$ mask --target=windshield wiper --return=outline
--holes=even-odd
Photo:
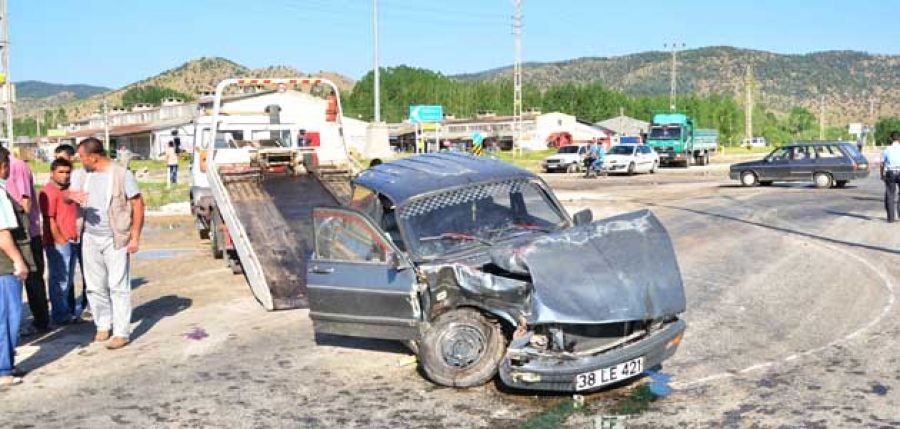
[[[472,235],[462,233],[454,232],[447,232],[434,236],[420,237],[418,241],[429,241],[445,239],[452,239],[464,241],[475,241],[490,246],[494,244],[489,241]]]

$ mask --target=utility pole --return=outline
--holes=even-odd
[[[37,135],[38,143],[40,143],[41,137],[41,116],[37,114],[36,119]]]
[[[381,122],[380,99],[380,79],[378,41],[378,0],[373,0],[373,37],[374,45],[373,54],[374,66],[374,120],[377,124]]]
[[[820,113],[819,117],[820,121],[819,140],[825,140],[825,128],[826,124],[825,117],[826,110],[825,103],[825,97],[823,93],[820,97]]]
[[[0,50],[2,50],[2,73],[3,79],[2,96],[3,100],[2,107],[5,112],[6,131],[5,135],[8,140],[8,148],[12,149],[14,139],[13,118],[13,85],[10,78],[9,67],[9,46],[8,25],[7,0],[0,0],[0,26],[2,26],[2,40],[0,40]]]
[[[670,108],[672,112],[676,111],[677,107],[677,52],[679,45],[679,43],[673,43],[669,44],[664,44],[664,47],[670,47],[672,55],[671,73],[670,76],[671,80],[670,85]],[[685,47],[684,42],[680,44],[681,49]]]
[[[109,121],[108,108],[108,104],[106,96],[104,96],[103,101],[104,126],[105,139],[104,140],[104,148],[107,153],[109,152],[109,144],[110,140],[109,131]]]
[[[745,137],[748,142],[752,142],[753,134],[753,125],[752,121],[753,107],[753,91],[754,83],[751,65],[747,65],[746,70],[745,82],[746,86],[745,127]]]
[[[521,0],[514,0],[515,6],[515,13],[513,19],[514,53],[514,85],[513,114],[514,118],[513,127],[513,152],[516,156],[521,155],[522,149],[521,145],[522,129],[522,25]]]

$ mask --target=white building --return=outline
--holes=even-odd
[[[608,129],[614,133],[613,141],[614,145],[618,143],[619,137],[624,136],[640,136],[646,134],[649,128],[649,122],[643,121],[623,115],[619,115],[619,116],[595,123],[594,125]]]
[[[608,141],[611,137],[609,132],[592,124],[578,120],[575,116],[559,112],[544,113],[534,111],[523,114],[521,123],[522,131],[521,147],[526,150],[541,150],[555,145],[581,142]],[[486,139],[497,141],[502,148],[512,147],[514,116],[499,116],[488,113],[469,119],[447,119],[441,123],[439,135],[441,139],[447,139],[451,141],[471,141],[474,133],[478,132]],[[404,128],[395,126],[395,130],[404,130]]]

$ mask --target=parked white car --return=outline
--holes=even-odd
[[[622,173],[631,174],[643,172],[655,173],[659,165],[659,156],[653,149],[646,145],[640,144],[622,144],[612,147],[608,150],[604,164],[604,169],[610,173]]]
[[[573,173],[583,170],[583,159],[590,149],[590,145],[586,144],[571,144],[559,148],[557,153],[546,158],[542,163],[543,170],[548,173],[556,171],[563,171]]]

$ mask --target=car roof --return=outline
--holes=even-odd
[[[463,153],[442,152],[417,155],[381,164],[361,172],[353,182],[389,197],[398,206],[417,196],[441,190],[470,184],[515,178],[529,179],[538,178],[535,174],[502,161]]]
[[[798,142],[793,142],[784,146],[784,147],[803,146],[811,146],[838,145],[851,145],[852,143],[844,141],[796,141]]]

